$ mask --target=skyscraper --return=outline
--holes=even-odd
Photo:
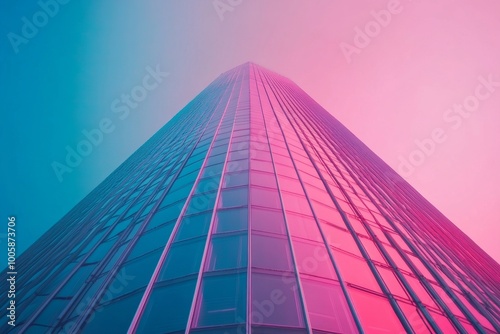
[[[500,331],[500,266],[474,243],[333,117],[290,80],[248,62],[222,74],[18,259],[17,327],[2,324],[2,330],[13,330],[20,333],[126,333],[315,333],[494,333]],[[1,291],[8,290],[4,280]],[[3,316],[8,305],[3,303]]]

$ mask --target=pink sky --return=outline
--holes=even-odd
[[[500,262],[499,224],[500,198],[498,191],[500,184],[499,128],[500,124],[500,86],[479,103],[478,108],[455,129],[442,118],[447,110],[473,94],[480,83],[479,76],[500,81],[500,4],[496,1],[412,1],[408,0],[394,1],[247,1],[243,0],[230,11],[223,12],[221,21],[215,9],[205,6],[189,9],[194,18],[187,33],[192,42],[185,54],[185,63],[202,63],[196,70],[209,77],[249,60],[282,74],[292,79],[353,132],[393,168],[398,170],[400,156],[407,159],[417,147],[415,141],[430,138],[434,129],[441,128],[446,139],[405,179],[495,259]],[[353,45],[357,27],[364,29],[367,24],[373,31],[369,44],[351,55],[349,63],[340,46],[342,42]],[[385,9],[392,9],[391,17],[377,32],[371,12]]]
[[[482,99],[475,110],[457,126],[457,114],[450,114],[449,109],[470,100],[481,83],[479,77],[500,81],[500,2],[492,0],[359,0],[355,1],[307,0],[215,0],[225,5],[226,11],[218,13],[212,0],[194,3],[185,1],[132,3],[117,10],[114,4],[103,3],[96,7],[94,35],[88,35],[92,44],[89,68],[105,59],[110,81],[92,79],[89,83],[97,95],[87,99],[107,107],[117,92],[127,91],[141,77],[145,64],[158,64],[171,74],[161,89],[141,105],[144,111],[122,125],[90,160],[95,159],[93,170],[103,178],[117,166],[107,163],[106,152],[113,146],[113,155],[126,158],[221,73],[250,60],[290,78],[329,111],[393,168],[399,170],[400,158],[409,159],[418,147],[414,141],[428,141],[437,130],[441,141],[406,178],[414,187],[496,260],[500,261],[499,225],[500,203],[500,157],[499,153],[500,135],[500,87],[493,87],[487,98]],[[347,58],[340,47],[357,43],[360,47]],[[369,29],[369,41],[355,38],[358,30]],[[122,53],[118,62],[110,50],[132,49]],[[90,73],[102,73],[103,69],[95,66]],[[83,167],[72,174],[74,178],[85,171]],[[377,13],[383,25],[376,23],[373,12]],[[140,26],[129,25],[130,22],[141,22]],[[95,186],[95,178],[87,187]],[[109,94],[109,86],[116,92]],[[136,133],[133,143],[131,133]]]

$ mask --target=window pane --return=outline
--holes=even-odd
[[[335,226],[323,223],[322,226],[325,236],[330,246],[334,247],[358,256],[361,257],[362,255],[351,233],[342,229],[336,228]]]
[[[285,234],[285,225],[282,211],[265,209],[257,208],[252,208],[251,213],[251,217],[252,221],[251,226],[253,230],[257,230],[275,233],[281,234]]]
[[[195,192],[195,194],[197,194],[214,191],[218,189],[219,185],[220,177],[218,176],[213,176],[215,177],[210,177],[201,179],[198,183]]]
[[[216,192],[211,192],[213,193],[207,193],[199,195],[193,196],[190,201],[186,214],[192,214],[201,212],[209,210],[212,210],[215,202]]]
[[[149,222],[148,225],[148,229],[151,229],[157,226],[170,221],[175,220],[177,219],[184,203],[184,201],[179,201],[181,202],[175,203],[173,204],[160,211],[156,212]]]
[[[244,188],[228,189],[222,190],[219,203],[219,207],[225,207],[223,208],[232,207],[247,205],[248,199],[248,190],[245,186]]]
[[[388,269],[377,265],[377,271],[379,272],[388,288],[393,295],[396,295],[401,297],[405,299],[409,299],[410,298],[403,287],[396,275],[392,269]]]
[[[212,211],[200,214],[187,216],[183,217],[182,221],[176,236],[175,241],[179,241],[205,235],[207,234],[212,215]]]
[[[252,204],[259,206],[279,209],[281,208],[281,204],[279,195],[277,190],[268,189],[252,187],[251,190],[251,196]]]
[[[210,178],[222,173],[223,163],[213,165],[205,167],[202,173],[202,177],[205,178]]]
[[[251,176],[251,184],[259,186],[272,188],[277,189],[276,178],[275,174],[273,173],[266,173],[262,172],[252,171]]]
[[[240,323],[244,323],[246,318],[246,274],[240,274],[236,275],[231,275],[204,277],[203,279],[199,301],[198,317],[197,322],[197,327]]]
[[[142,293],[138,293],[128,297],[114,301],[114,302],[100,307],[94,312],[92,321],[88,321],[82,331],[82,333],[87,333],[91,334],[104,332],[105,333],[126,333],[129,327],[132,319],[142,297]],[[113,322],[109,320],[113,318]]]
[[[207,162],[207,166],[213,165],[217,164],[222,163],[225,161],[226,154],[225,153],[225,148],[224,146],[220,148],[214,148],[211,153],[211,155],[208,159]],[[221,150],[222,148],[222,152],[217,152]],[[218,154],[221,153],[223,154]]]
[[[312,244],[294,240],[293,244],[297,266],[301,274],[304,274],[321,277],[332,279],[337,279],[332,263],[327,250],[324,244],[318,243]]]
[[[405,331],[387,299],[370,293],[353,288],[349,288],[349,294],[352,300],[357,313],[360,319],[361,324],[364,330],[368,333],[405,333]]]
[[[139,324],[137,333],[168,333],[182,330],[183,332],[186,327],[195,288],[196,280],[190,280],[163,287],[158,287],[153,290],[145,309],[144,313]],[[106,318],[109,324],[113,324],[110,318]],[[122,317],[122,314],[117,314],[118,319]],[[113,333],[116,331],[110,330],[109,333]],[[129,322],[133,315],[128,320]],[[98,330],[93,333],[98,333]]]
[[[183,184],[182,188],[178,189],[171,189],[164,199],[162,203],[162,205],[170,205],[174,203],[179,201],[183,201],[188,195],[192,187],[191,184],[188,186],[184,186]]]
[[[110,293],[105,293],[104,296],[111,294],[114,298],[132,291],[139,288],[144,287],[148,284],[153,273],[156,267],[163,249],[160,249],[145,256],[126,262],[118,272],[116,276],[108,287]]]
[[[242,159],[244,160],[239,160],[227,162],[226,167],[226,171],[231,172],[239,171],[243,171],[248,170],[248,159]]]
[[[259,145],[259,149],[256,149],[252,151],[252,159],[253,159],[271,162],[271,155],[269,151],[267,149],[267,144],[262,145],[261,141],[256,143]],[[264,150],[261,149],[266,149]]]
[[[236,144],[235,144],[231,146],[231,150],[232,150],[229,155],[229,161],[239,160],[248,158],[248,150],[236,150],[235,152],[235,149],[238,149],[238,145]]]
[[[427,322],[418,308],[413,305],[404,302],[398,301],[398,305],[400,306],[406,317],[409,321],[416,334],[417,333],[432,332],[430,326],[428,326]],[[443,333],[450,333],[454,332],[453,329],[450,331],[446,331],[444,327],[439,329],[444,330]]]
[[[68,300],[62,300],[54,299],[50,301],[50,302],[36,319],[35,323],[50,326],[54,324],[68,302]]]
[[[361,259],[351,256],[339,251],[332,250],[336,262],[339,268],[339,271],[345,281],[351,284],[356,285],[360,287],[382,293],[379,285],[365,260]]]
[[[102,259],[109,251],[116,241],[117,240],[112,240],[110,241],[102,242],[92,253],[86,262],[90,263],[102,260]]]
[[[328,332],[343,333],[356,333],[355,325],[340,285],[333,283],[328,284],[311,280],[302,280],[302,284],[310,320],[312,328],[318,330],[323,330]]]
[[[279,179],[280,184],[280,188],[281,190],[290,192],[302,195],[304,194],[304,191],[300,182],[296,179],[283,176],[280,176]]]
[[[85,265],[79,268],[77,272],[70,278],[68,282],[66,282],[64,286],[58,294],[60,296],[72,296],[85,282],[89,278],[90,274],[95,268],[96,264],[91,265]]]
[[[288,326],[303,327],[303,319],[302,310],[297,293],[297,283],[294,276],[291,275],[284,280],[281,276],[261,274],[254,273],[252,277],[252,316],[251,320],[253,325],[259,325],[268,324]]]
[[[217,213],[216,229],[216,233],[230,232],[231,231],[246,230],[248,223],[248,208],[236,208],[238,209],[219,210]]]
[[[191,329],[189,333],[192,334],[222,334],[220,333],[227,334],[238,334],[245,333],[246,324],[240,324],[238,325],[234,325],[218,326],[214,328],[207,328]],[[184,333],[183,331],[182,333],[178,333],[180,334]]]
[[[173,244],[168,254],[160,276],[160,280],[165,280],[180,277],[198,272],[205,244],[205,239],[203,238],[193,241]]]
[[[432,317],[436,322],[439,327],[443,332],[444,333],[451,333],[456,332],[454,325],[450,322],[449,318],[439,313],[431,311],[431,313],[430,311]]]
[[[287,210],[286,214],[289,231],[292,236],[319,242],[323,242],[321,235],[316,222],[314,218],[309,216],[301,215],[292,213]]]
[[[288,240],[280,238],[260,235],[252,234],[251,240],[252,244],[252,266],[262,268],[276,270],[285,270],[283,271],[291,270],[291,256],[290,254]]]
[[[248,185],[248,172],[243,172],[226,174],[224,180],[224,185],[223,183],[224,188],[235,187],[239,186]]]
[[[252,160],[251,165],[251,169],[253,170],[257,170],[264,171],[272,173],[274,172],[273,164],[271,162],[255,160]]]
[[[149,232],[142,235],[140,237],[134,246],[129,258],[130,259],[140,256],[146,253],[159,248],[163,248],[166,244],[169,238],[175,224],[173,221],[168,224]]]
[[[282,196],[284,205],[288,212],[288,210],[289,210],[306,215],[312,215],[311,209],[306,197],[302,195],[298,195],[290,193],[284,192],[282,192]]]
[[[246,267],[248,254],[247,251],[247,234],[242,235],[237,235],[221,237],[215,237],[213,238],[209,257],[207,270],[219,270]]]

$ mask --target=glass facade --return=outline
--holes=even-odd
[[[21,333],[242,333],[500,333],[500,266],[484,252],[333,117],[290,80],[256,65],[247,63],[222,74],[18,259],[18,325],[13,329],[6,325],[0,330]],[[7,306],[4,302],[2,318]]]

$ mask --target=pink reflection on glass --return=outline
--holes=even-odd
[[[281,208],[281,204],[278,192],[277,190],[263,188],[251,187],[251,201],[252,205],[255,205],[265,207],[274,208],[278,209]]]
[[[253,230],[257,230],[274,233],[280,234],[284,234],[285,232],[284,218],[281,210],[274,210],[255,207],[251,209],[251,226]]]

